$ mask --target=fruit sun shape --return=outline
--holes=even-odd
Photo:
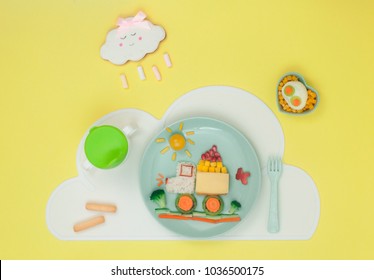
[[[165,138],[160,137],[156,139],[156,143],[166,143],[166,145],[160,152],[161,154],[165,154],[170,150],[174,151],[171,158],[174,162],[177,158],[177,153],[181,151],[185,151],[183,152],[189,157],[193,156],[187,148],[188,145],[195,145],[195,142],[191,139],[187,137],[193,135],[194,135],[194,131],[184,131],[183,128],[184,124],[185,123],[181,122],[177,130],[173,129],[169,127],[165,128],[166,132],[170,134],[170,136],[167,135]]]

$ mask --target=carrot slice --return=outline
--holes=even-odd
[[[184,195],[179,198],[178,204],[179,208],[185,211],[189,211],[194,205],[194,203],[191,197],[189,196]]]
[[[206,207],[210,212],[215,213],[218,211],[219,211],[221,204],[219,200],[220,199],[218,199],[214,197],[209,197],[211,198],[208,198],[205,205],[206,205]]]

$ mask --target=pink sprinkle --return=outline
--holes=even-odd
[[[121,74],[120,76],[120,80],[121,78],[123,88],[128,88],[128,85],[127,80],[125,74]]]
[[[155,66],[152,66],[152,69],[157,80],[160,81],[161,79],[161,75],[157,67],[158,66],[153,65]]]
[[[168,54],[169,53],[165,53],[163,57],[164,57],[164,60],[168,68],[169,66],[169,68],[172,67],[172,65],[170,57]]]
[[[121,43],[118,45],[121,47],[124,45]]]
[[[138,40],[142,40],[142,39],[141,35],[138,39]]]

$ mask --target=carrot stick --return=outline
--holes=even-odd
[[[158,187],[160,187],[163,183],[164,182],[160,179],[158,179]]]
[[[218,220],[211,219],[202,217],[192,217],[191,220],[194,220],[204,222],[216,224],[218,221]]]
[[[223,218],[219,220],[217,220],[218,223],[229,222],[237,222],[241,220],[240,217],[229,217],[227,218]]]
[[[166,214],[159,214],[159,218],[171,219],[184,220],[194,220],[206,222],[212,223],[216,223],[216,220],[208,219],[209,218],[197,217],[188,217],[180,215]]]
[[[172,219],[185,220],[189,220],[190,218],[191,217],[187,217],[179,215],[167,214],[159,214],[159,218]]]
[[[186,220],[193,220],[203,222],[212,223],[214,224],[228,222],[238,222],[241,220],[240,217],[232,217],[217,219],[212,219],[204,217],[198,217],[194,216],[192,217],[188,217],[180,215],[166,214],[159,214],[158,217],[161,218],[167,219]]]
[[[160,173],[158,173],[158,174],[160,178],[164,178],[164,175]]]

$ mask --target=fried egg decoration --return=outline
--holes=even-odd
[[[304,108],[306,104],[308,97],[308,95],[306,87],[301,82],[297,81],[291,81],[286,83],[282,89],[282,95],[287,103],[292,109],[296,110],[300,110]]]

